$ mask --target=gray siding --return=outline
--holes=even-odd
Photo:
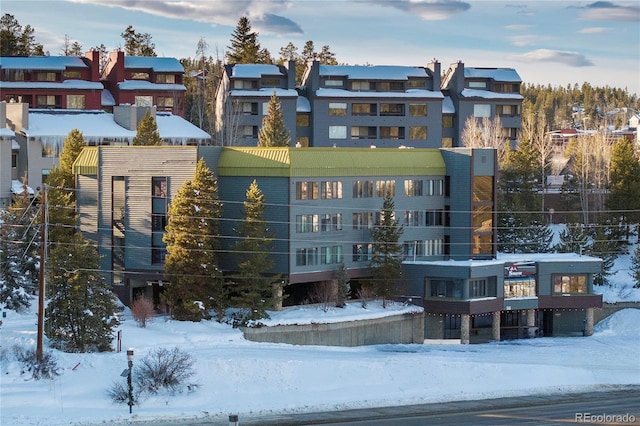
[[[76,202],[80,228],[84,234],[85,238],[93,242],[97,242],[98,236],[98,213],[100,210],[100,200],[98,197],[98,180],[96,175],[78,175],[76,179]]]

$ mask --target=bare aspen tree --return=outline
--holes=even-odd
[[[547,136],[548,126],[545,114],[538,114],[534,111],[529,110],[522,116],[522,139],[526,139],[530,142],[532,149],[536,152],[538,160],[539,174],[541,181],[541,189],[544,194],[546,189],[546,175],[552,163],[553,149],[551,138]],[[543,195],[541,202],[541,211],[544,212],[545,208]]]
[[[488,117],[484,117],[480,120],[474,117],[468,117],[461,135],[461,139],[463,146],[471,148],[495,148],[497,151],[498,164],[503,164],[506,154],[508,148],[507,143],[508,140],[504,133],[500,118],[496,116],[492,119]]]

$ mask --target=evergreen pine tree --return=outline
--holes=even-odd
[[[151,35],[147,33],[137,33],[130,24],[121,35],[125,43],[124,47],[126,55],[133,56],[144,56],[153,57],[157,56],[155,52],[155,44],[151,41],[152,39]]]
[[[342,308],[346,306],[346,302],[349,295],[349,278],[347,270],[343,261],[336,272],[337,291],[336,292],[336,307]]]
[[[88,244],[79,232],[67,243],[51,247],[47,271],[47,290],[48,302],[45,312],[45,332],[53,347],[69,352],[110,351],[114,329],[119,324],[117,300],[99,270],[99,256],[96,248]]]
[[[65,188],[75,188],[75,179],[73,171],[73,164],[76,160],[86,145],[82,132],[77,129],[72,129],[65,139],[62,151],[60,155],[60,170],[63,174],[63,181],[62,183]],[[75,195],[71,197],[75,200]]]
[[[640,288],[640,245],[637,245],[632,255],[631,260],[631,275],[635,282],[634,288]]]
[[[583,254],[586,247],[587,247],[589,239],[589,232],[581,223],[570,223],[559,233],[560,240],[555,247],[555,251],[562,253],[570,253]]]
[[[264,56],[264,52],[261,53],[262,50],[258,41],[258,33],[252,31],[251,24],[247,16],[240,17],[240,19],[232,35],[230,47],[228,46],[229,51],[226,53],[227,63],[232,64],[243,64],[262,63],[261,56]]]
[[[273,283],[278,280],[279,276],[269,273],[274,263],[270,255],[273,236],[263,216],[265,207],[264,195],[254,179],[246,192],[246,200],[244,204],[245,218],[236,232],[241,239],[234,244],[234,253],[238,261],[238,274],[234,277],[233,294],[232,300],[233,306],[244,310],[239,319],[242,324],[249,320],[255,320],[269,317],[265,310],[274,308]]]
[[[383,302],[383,307],[386,307],[386,301],[392,297],[396,290],[396,284],[401,276],[401,265],[402,261],[401,256],[402,247],[399,243],[403,230],[395,216],[395,205],[391,195],[387,194],[384,199],[382,209],[379,220],[371,231],[373,242],[373,247],[372,258],[370,262],[370,266],[374,280],[374,290],[377,296],[381,297]]]
[[[290,145],[290,135],[284,123],[282,107],[274,89],[268,105],[268,113],[264,118],[258,136],[258,146],[265,147],[286,147]]]
[[[218,229],[222,208],[217,195],[217,179],[201,158],[197,164],[193,180],[185,182],[170,203],[168,214],[168,222],[164,239],[167,246],[167,255],[165,263],[165,274],[169,281],[165,286],[163,297],[173,318],[180,320],[200,321],[203,317],[208,318],[208,310],[214,308],[220,318],[224,306],[222,274],[218,267],[219,233]]]
[[[607,203],[607,207],[612,210],[618,210],[618,216],[621,222],[626,225],[640,222],[640,159],[636,153],[634,145],[630,140],[623,138],[614,145],[612,150],[610,172],[610,191]]]
[[[145,115],[138,125],[136,135],[133,140],[133,146],[159,146],[163,144],[163,141],[160,136],[155,118],[148,110]]]

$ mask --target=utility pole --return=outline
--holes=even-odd
[[[41,232],[42,238],[40,250],[39,290],[38,299],[38,313],[37,336],[37,341],[36,356],[39,363],[43,358],[44,322],[45,285],[45,266],[47,251],[46,249],[48,237],[48,215],[47,192],[48,189],[46,184],[43,184],[42,195],[42,204],[41,209],[42,215]]]

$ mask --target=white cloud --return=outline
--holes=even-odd
[[[553,62],[575,67],[593,66],[595,64],[582,54],[576,52],[545,49],[538,49],[522,54],[509,56],[510,59],[529,63],[534,62]]]
[[[640,6],[627,4],[623,5],[615,4],[613,2],[605,1],[597,1],[584,7],[584,11],[580,14],[580,19],[586,20],[607,21],[640,21]]]
[[[505,29],[513,31],[524,31],[529,29],[532,28],[532,25],[518,24],[512,24],[504,27]]]
[[[512,45],[520,47],[526,46],[530,46],[540,42],[541,41],[550,39],[550,37],[531,34],[526,34],[522,35],[518,35],[509,37]]]
[[[578,31],[578,33],[583,34],[599,34],[608,32],[612,31],[612,28],[606,27],[591,27],[587,28],[584,28]]]
[[[459,13],[465,12],[470,9],[471,5],[466,2],[454,0],[397,0],[393,1],[385,0],[368,0],[369,3],[385,6],[392,7],[419,17],[424,20],[445,20],[450,18]]]

